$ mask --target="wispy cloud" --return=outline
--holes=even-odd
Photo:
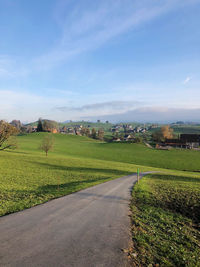
[[[18,60],[10,56],[6,55],[0,55],[0,77],[3,78],[7,78],[22,77],[26,76],[29,73],[28,68],[22,67],[22,66],[18,61]]]
[[[78,107],[65,107],[67,106],[61,107],[56,107],[55,110],[60,110],[58,111],[66,112],[70,111],[71,112],[80,112],[80,117],[81,115],[81,114],[86,113],[90,114],[92,113],[104,114],[121,113],[125,112],[125,111],[133,109],[136,107],[141,105],[141,103],[137,101],[112,101],[108,102],[104,102],[85,105]]]
[[[189,76],[187,77],[186,78],[183,83],[185,85],[189,83],[192,79],[193,78]]]
[[[95,49],[117,36],[119,36],[141,25],[154,19],[171,10],[187,4],[191,4],[195,2],[199,2],[199,0],[190,1],[190,3],[185,0],[165,0],[161,1],[145,0],[144,1],[138,0],[134,1],[130,0],[105,0],[99,1],[83,0],[72,2],[74,1],[66,1],[60,0],[57,7],[55,16],[56,20],[61,28],[62,33],[59,40],[57,41],[57,45],[48,52],[36,59],[36,65],[42,68],[50,68],[67,60],[73,56],[83,52]]]
[[[194,109],[188,108],[189,109],[183,108],[176,108],[160,107],[156,106],[158,107],[149,107],[137,108],[133,110],[128,111],[121,114],[115,114],[102,116],[98,116],[82,117],[82,119],[89,120],[95,120],[100,119],[104,121],[104,120],[108,120],[112,122],[134,122],[132,121],[139,122],[152,122],[169,123],[179,121],[179,120],[184,121],[190,121],[199,122],[200,120],[200,109],[198,108]]]
[[[11,67],[13,64],[13,63],[9,57],[4,55],[0,55],[0,77],[11,77],[13,75],[13,71],[11,71]]]

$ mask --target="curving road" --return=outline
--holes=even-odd
[[[128,266],[127,258],[122,249],[129,247],[129,242],[131,241],[130,232],[129,203],[131,189],[136,179],[135,174],[110,181],[78,192],[20,212],[6,216],[0,218],[0,266],[17,266],[21,267],[32,266],[40,266],[55,267],[59,266],[82,267],[107,267]]]

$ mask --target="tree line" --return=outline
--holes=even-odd
[[[41,120],[43,119],[39,118],[37,126],[37,132],[52,132],[55,128],[57,131],[58,127],[58,123],[55,121],[45,120]]]

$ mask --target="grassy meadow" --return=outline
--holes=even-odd
[[[45,153],[39,150],[39,146],[44,135],[44,133],[24,135],[18,137],[19,149],[12,151],[0,151],[0,215],[3,215],[36,205],[44,202],[56,197],[63,196],[99,183],[132,173],[136,171],[136,167],[131,164],[121,162],[107,161],[88,157],[87,153],[91,143],[98,145],[98,142],[84,137],[69,136],[63,135],[55,135],[55,148],[53,152],[49,152],[48,158]],[[83,152],[85,148],[85,158]],[[80,150],[81,155],[77,155]]]
[[[147,266],[151,264],[159,266],[199,266],[200,244],[200,211],[200,151],[171,149],[170,151],[150,149],[141,144],[107,143],[80,136],[56,134],[54,135],[55,143],[53,151],[46,157],[44,152],[39,149],[41,142],[46,133],[35,133],[18,136],[19,149],[12,151],[0,151],[0,216],[28,208],[55,198],[113,179],[136,172],[138,166],[142,172],[149,171],[159,171],[159,173],[150,174],[146,176],[134,187],[131,207],[132,211],[132,227],[134,246],[132,256],[134,266]]]
[[[131,143],[109,143],[97,141],[93,139],[80,136],[70,135],[54,134],[55,142],[55,147],[53,152],[49,152],[51,156],[62,157],[68,156],[72,157],[88,159],[93,159],[116,162],[140,165],[147,167],[189,171],[200,171],[200,155],[199,151],[180,149],[179,150],[175,149],[165,151],[161,150],[150,149],[144,145]],[[46,133],[36,133],[20,136],[18,137],[19,145],[20,151],[30,154],[35,154],[42,155],[43,153],[38,150],[39,145],[43,136]]]

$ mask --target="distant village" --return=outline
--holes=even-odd
[[[92,123],[83,121],[82,123],[74,123],[58,124],[57,122],[50,120],[45,120],[39,119],[37,123],[24,125],[18,120],[13,120],[10,124],[14,126],[18,129],[20,133],[48,132],[55,134],[58,133],[71,135],[86,136],[96,139],[109,141],[116,142],[130,142],[141,143],[143,142],[147,144],[153,142],[157,149],[169,149],[173,147],[176,148],[195,149],[199,149],[200,145],[200,134],[181,134],[176,136],[172,133],[173,129],[168,126],[161,126],[157,124],[148,124],[147,126],[144,124],[134,126],[131,124],[112,124],[107,121],[105,123],[101,123],[99,119],[96,123]],[[179,125],[183,125],[182,121]],[[171,126],[175,125],[174,122]]]
[[[110,129],[113,134],[113,141],[119,142],[122,141],[139,141],[138,137],[135,136],[135,134],[140,134],[138,133],[144,134],[149,131],[149,130],[158,128],[158,126],[157,124],[153,124],[149,126],[138,126],[134,127],[130,124],[125,124],[121,125],[121,124],[118,125],[119,124],[115,125]]]
[[[97,125],[93,123],[86,123],[85,121],[83,126],[81,123],[72,123],[74,124],[69,126],[65,125],[59,125],[57,122],[49,120],[40,120],[35,124],[30,124],[24,125],[18,120],[13,120],[10,124],[14,126],[22,133],[32,133],[40,131],[55,133],[67,134],[72,135],[87,136],[89,137],[103,139],[104,134],[105,130],[102,122],[99,127],[98,124],[100,120],[97,121]],[[152,129],[158,128],[158,124],[154,124],[146,126],[145,125],[141,126],[134,126],[130,124],[111,124],[107,121],[103,124],[111,126],[110,127],[106,127],[106,131],[109,132],[112,137],[112,141],[118,142],[123,141],[135,141],[135,134],[139,133],[143,134],[147,132]]]

